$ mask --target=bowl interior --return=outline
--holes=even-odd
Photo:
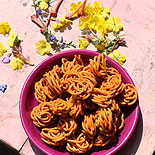
[[[37,66],[35,67],[26,80],[23,86],[20,97],[20,103],[19,107],[22,124],[28,136],[33,143],[43,152],[47,154],[60,155],[69,155],[65,148],[62,148],[50,146],[46,144],[41,140],[40,131],[33,123],[30,117],[30,114],[33,108],[38,105],[38,103],[34,96],[34,84],[41,79],[43,74],[47,71],[51,70],[53,65],[57,65],[55,64],[61,65],[61,58],[65,57],[69,60],[73,60],[73,55],[81,55],[83,60],[86,66],[89,62],[89,59],[94,57],[95,56],[100,54],[97,52],[86,50],[70,50],[68,51],[64,51],[47,58]],[[112,154],[119,150],[127,141],[130,137],[133,132],[137,122],[138,118],[139,111],[139,107],[138,100],[135,105],[129,108],[123,109],[123,111],[125,114],[125,125],[118,138],[118,141],[112,145],[107,145],[106,147],[100,148],[94,148],[91,153],[96,155],[97,154]],[[124,83],[129,83],[134,84],[132,80],[128,74],[118,63],[111,59],[107,57],[108,59],[108,66],[110,66],[115,68],[119,71],[122,76],[122,79]]]

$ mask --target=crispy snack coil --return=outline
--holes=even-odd
[[[108,144],[116,141],[118,133],[123,129],[125,122],[124,113],[122,113],[121,108],[123,106],[127,108],[135,103],[137,99],[137,91],[134,85],[128,84],[124,84],[122,80],[121,75],[115,68],[109,67],[108,68],[107,59],[104,54],[100,54],[89,61],[90,63],[85,67],[80,55],[75,55],[72,61],[67,60],[66,58],[62,58],[62,66],[55,65],[52,70],[46,72],[43,76],[39,81],[35,83],[35,97],[38,102],[38,106],[34,107],[31,113],[31,118],[33,122],[37,127],[41,128],[41,140],[50,145],[57,146],[65,145],[68,151],[74,153],[88,153],[90,149],[94,146],[98,146],[103,147]]]

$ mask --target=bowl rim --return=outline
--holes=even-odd
[[[47,62],[54,57],[61,59],[60,58],[64,57],[64,54],[69,53],[73,53],[73,56],[77,51],[80,55],[80,52],[88,52],[92,54],[98,55],[101,53],[92,50],[76,49],[72,49],[68,50],[62,51],[46,58],[34,67],[27,77],[24,83],[20,94],[19,105],[19,109],[20,117],[22,124],[23,127],[27,135],[32,142],[38,149],[44,153],[48,154],[50,153],[43,148],[33,139],[31,135],[28,131],[26,125],[25,126],[22,110],[22,106],[24,91],[26,87],[28,82],[33,74],[38,71],[36,70],[41,67],[45,65],[43,64]],[[127,134],[127,135],[117,147],[116,147],[108,153],[106,154],[109,155],[113,154],[115,153],[123,147],[127,142],[130,138],[134,131],[137,124],[137,123],[139,116],[139,102],[137,98],[137,104],[135,108],[135,116],[133,121],[132,126],[130,130]],[[107,56],[106,56],[114,65],[124,72],[125,72],[129,79],[131,83],[131,84],[135,85],[133,81],[130,76],[124,68],[115,61]]]

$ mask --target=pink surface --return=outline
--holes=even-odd
[[[124,147],[115,154],[118,155],[152,155],[155,148],[155,82],[155,36],[154,38],[155,30],[155,21],[154,17],[155,11],[155,4],[154,0],[100,0],[104,7],[112,8],[111,12],[111,16],[119,16],[124,28],[125,37],[128,47],[126,48],[120,48],[121,53],[125,54],[127,60],[124,66],[129,74],[132,78],[138,90],[140,110],[140,114],[136,128],[131,137]],[[5,93],[0,92],[0,140],[4,141],[16,149],[20,151],[21,154],[28,155],[41,155],[33,147],[29,141],[26,141],[27,137],[20,120],[19,109],[19,99],[22,87],[28,75],[29,75],[33,68],[43,60],[49,56],[47,55],[41,56],[36,52],[35,43],[44,38],[41,33],[38,26],[31,22],[30,17],[34,12],[34,8],[32,8],[33,0],[0,0],[0,22],[8,21],[12,29],[19,37],[23,41],[21,45],[22,45],[24,56],[36,65],[33,67],[26,65],[20,70],[16,71],[13,71],[10,65],[0,62],[0,83],[6,83],[8,87]],[[73,21],[72,30],[66,30],[62,33],[57,33],[58,38],[63,35],[65,40],[70,41],[72,40],[78,46],[78,35],[80,35],[80,31],[78,27],[78,20]],[[64,0],[59,9],[58,17],[68,12],[69,6],[72,2],[77,2],[77,0]],[[10,49],[7,42],[7,36],[0,35],[0,43],[1,41],[10,53]],[[94,0],[87,0],[87,2],[93,4]],[[91,45],[89,50],[95,50]]]
[[[51,70],[53,65],[57,65],[55,64],[61,65],[61,58],[65,57],[69,60],[72,60],[73,56],[73,52],[76,55],[81,55],[85,64],[88,64],[90,58],[93,58],[94,56],[100,54],[98,53],[93,51],[83,50],[68,50],[70,51],[65,51],[54,55],[46,59],[37,66],[34,69],[30,74],[26,80],[22,89],[20,99],[20,104],[19,104],[21,120],[24,128],[28,136],[33,143],[42,151],[47,154],[59,155],[64,154],[70,154],[64,149],[60,148],[50,147],[43,142],[41,140],[40,131],[33,123],[30,117],[30,114],[32,110],[38,103],[35,98],[34,95],[34,85],[42,76],[45,72]],[[136,105],[126,109],[123,109],[125,114],[125,126],[120,135],[118,139],[118,142],[113,145],[109,145],[100,149],[98,148],[92,149],[92,154],[112,154],[119,150],[129,139],[135,128],[138,118],[139,113],[139,109],[138,100],[136,104]],[[117,63],[113,60],[107,57],[108,59],[108,65],[115,68],[119,71],[122,76],[122,79],[124,83],[129,83],[133,84],[132,80],[126,71]]]

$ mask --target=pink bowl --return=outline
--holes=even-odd
[[[23,86],[20,97],[19,109],[20,113],[21,121],[26,133],[30,139],[40,150],[46,154],[53,155],[69,155],[69,153],[64,149],[57,147],[53,147],[46,144],[41,140],[40,131],[33,123],[30,117],[30,114],[32,110],[38,103],[35,98],[34,95],[34,85],[36,81],[39,81],[43,74],[47,71],[51,70],[53,65],[57,65],[55,64],[61,65],[61,58],[65,57],[66,58],[72,61],[73,55],[81,55],[84,62],[87,66],[89,59],[99,54],[100,53],[88,50],[84,50],[74,49],[76,50],[72,50],[64,51],[47,58],[35,67],[27,78]],[[91,154],[100,155],[108,155],[116,153],[129,139],[133,132],[137,123],[139,112],[139,107],[138,100],[135,105],[125,110],[125,124],[124,128],[121,132],[116,143],[112,145],[107,145],[106,147],[100,148],[93,148]],[[122,79],[124,83],[129,83],[134,84],[132,80],[128,74],[118,63],[111,59],[111,58],[107,57],[108,59],[108,65],[115,68],[119,71],[122,76]]]

